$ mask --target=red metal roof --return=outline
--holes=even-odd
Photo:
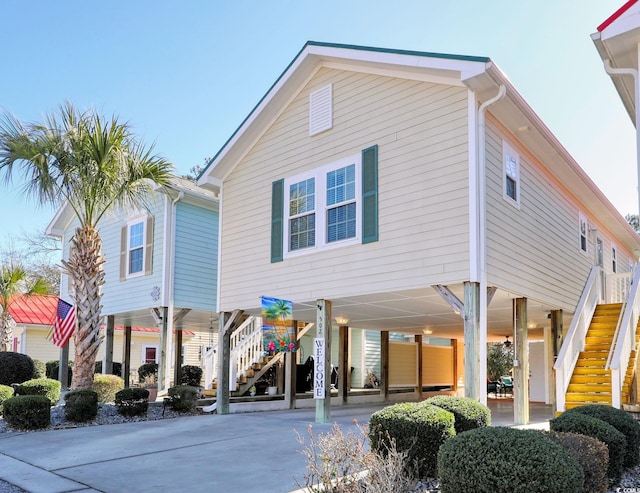
[[[601,32],[605,29],[617,19],[625,12],[634,4],[639,0],[629,0],[613,14],[608,18],[600,25],[597,28],[597,32]]]
[[[9,308],[9,312],[17,324],[22,325],[42,325],[49,326],[53,325],[54,318],[57,308],[58,300],[58,296],[46,295],[33,295],[29,296],[19,295],[11,301]],[[132,327],[133,332],[159,333],[159,328],[149,327]],[[193,331],[187,330],[183,330],[183,335],[196,335]],[[115,326],[115,330],[123,330],[123,326]]]
[[[17,295],[11,302],[9,306],[9,313],[18,325],[52,325],[57,308],[58,300],[58,296],[44,295],[33,295],[29,296],[21,295]]]

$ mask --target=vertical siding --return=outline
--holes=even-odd
[[[504,134],[489,118],[487,136],[487,258],[489,284],[519,294],[571,310],[575,307],[595,258],[593,234],[589,234],[588,254],[584,255],[579,246],[579,215],[582,211],[593,224],[586,207],[581,207],[577,200],[533,158],[524,151],[513,136]],[[502,143],[504,138],[520,154],[520,206],[519,210],[503,197]],[[611,272],[611,236],[603,232],[605,269]],[[618,247],[621,262],[619,272],[628,271],[627,253]]]
[[[468,180],[467,91],[463,88],[323,68],[304,88],[253,147],[224,182],[221,249],[223,263],[221,271],[221,310],[256,307],[260,295],[265,293],[294,301],[344,296],[424,286],[434,283],[456,283],[468,277]],[[272,264],[269,256],[271,191],[272,181],[310,170],[354,154],[373,144],[379,145],[379,242],[362,245],[354,245],[288,259]],[[329,83],[333,84],[334,128],[313,137],[308,136],[308,97],[310,92]],[[341,283],[334,282],[339,271]]]
[[[218,212],[204,209],[190,204],[178,203],[176,212],[174,301],[177,306],[195,309],[215,311],[216,307],[217,273],[218,257]]]

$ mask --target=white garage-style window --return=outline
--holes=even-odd
[[[295,176],[284,180],[285,202],[285,234],[286,242],[285,257],[314,250],[360,242],[360,229],[361,203],[358,199],[361,195],[361,155],[357,154],[322,167],[305,174]]]

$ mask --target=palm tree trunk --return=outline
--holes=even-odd
[[[13,333],[13,329],[15,325],[15,322],[11,316],[8,311],[4,311],[0,307],[0,351],[12,351]]]
[[[86,224],[76,230],[75,234],[71,241],[71,248],[69,260],[63,263],[67,271],[74,294],[76,309],[75,354],[72,377],[71,390],[90,389],[94,378],[96,357],[102,339],[99,334],[101,314],[101,288],[104,283],[104,274],[103,265],[105,260],[102,254],[102,241],[97,229],[90,225]]]

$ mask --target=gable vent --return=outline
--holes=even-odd
[[[312,136],[324,131],[332,128],[332,85],[330,84],[310,94],[309,99],[309,105],[310,109],[309,116],[309,135]]]

